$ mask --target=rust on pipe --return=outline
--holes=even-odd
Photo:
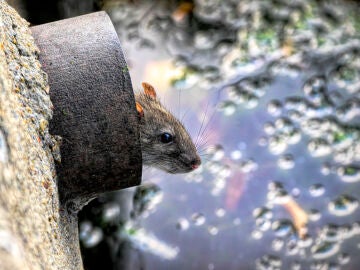
[[[140,184],[142,169],[141,149],[139,137],[138,122],[133,91],[127,65],[115,30],[109,18],[104,11],[37,26],[31,28],[35,41],[41,52],[39,58],[44,70],[48,75],[50,90],[50,96],[54,106],[54,114],[50,126],[50,134],[62,136],[61,153],[61,163],[57,164],[58,182],[60,197],[61,201],[76,211],[87,201],[104,192],[117,190]]]

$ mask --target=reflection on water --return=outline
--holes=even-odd
[[[102,197],[81,213],[80,235],[82,242],[85,266],[93,270],[105,260],[110,261],[115,269],[358,269],[360,265],[359,251],[360,245],[359,205],[360,193],[360,35],[359,4],[348,1],[249,1],[219,1],[215,0],[177,1],[134,1],[106,0],[103,8],[108,11],[116,27],[128,58],[135,90],[144,81],[149,81],[157,88],[167,106],[181,118],[200,147],[203,163],[201,168],[187,175],[168,175],[148,169],[144,173],[143,186]]]

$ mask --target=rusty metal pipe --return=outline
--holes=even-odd
[[[86,202],[101,193],[126,188],[141,183],[142,164],[137,115],[131,81],[126,62],[115,30],[109,18],[104,11],[37,26],[31,28],[35,41],[41,52],[39,58],[44,70],[48,75],[50,90],[50,96],[54,106],[54,114],[50,126],[50,134],[59,135],[63,138],[61,148],[61,163],[57,164],[58,186],[62,203],[69,205],[76,211]]]

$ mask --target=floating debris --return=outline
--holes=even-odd
[[[131,241],[135,245],[142,250],[144,250],[160,257],[167,260],[172,260],[176,258],[179,252],[178,248],[171,246],[163,242],[154,236],[143,229],[136,229],[129,224],[126,227],[124,232]]]

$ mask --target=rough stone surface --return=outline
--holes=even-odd
[[[58,152],[57,142],[48,134],[48,122],[52,116],[52,106],[48,93],[47,76],[41,69],[40,64],[37,59],[38,52],[26,22],[11,8],[4,1],[0,0],[0,171],[0,269],[82,269],[81,257],[79,253],[76,217],[68,215],[59,208],[59,203],[53,154]]]

